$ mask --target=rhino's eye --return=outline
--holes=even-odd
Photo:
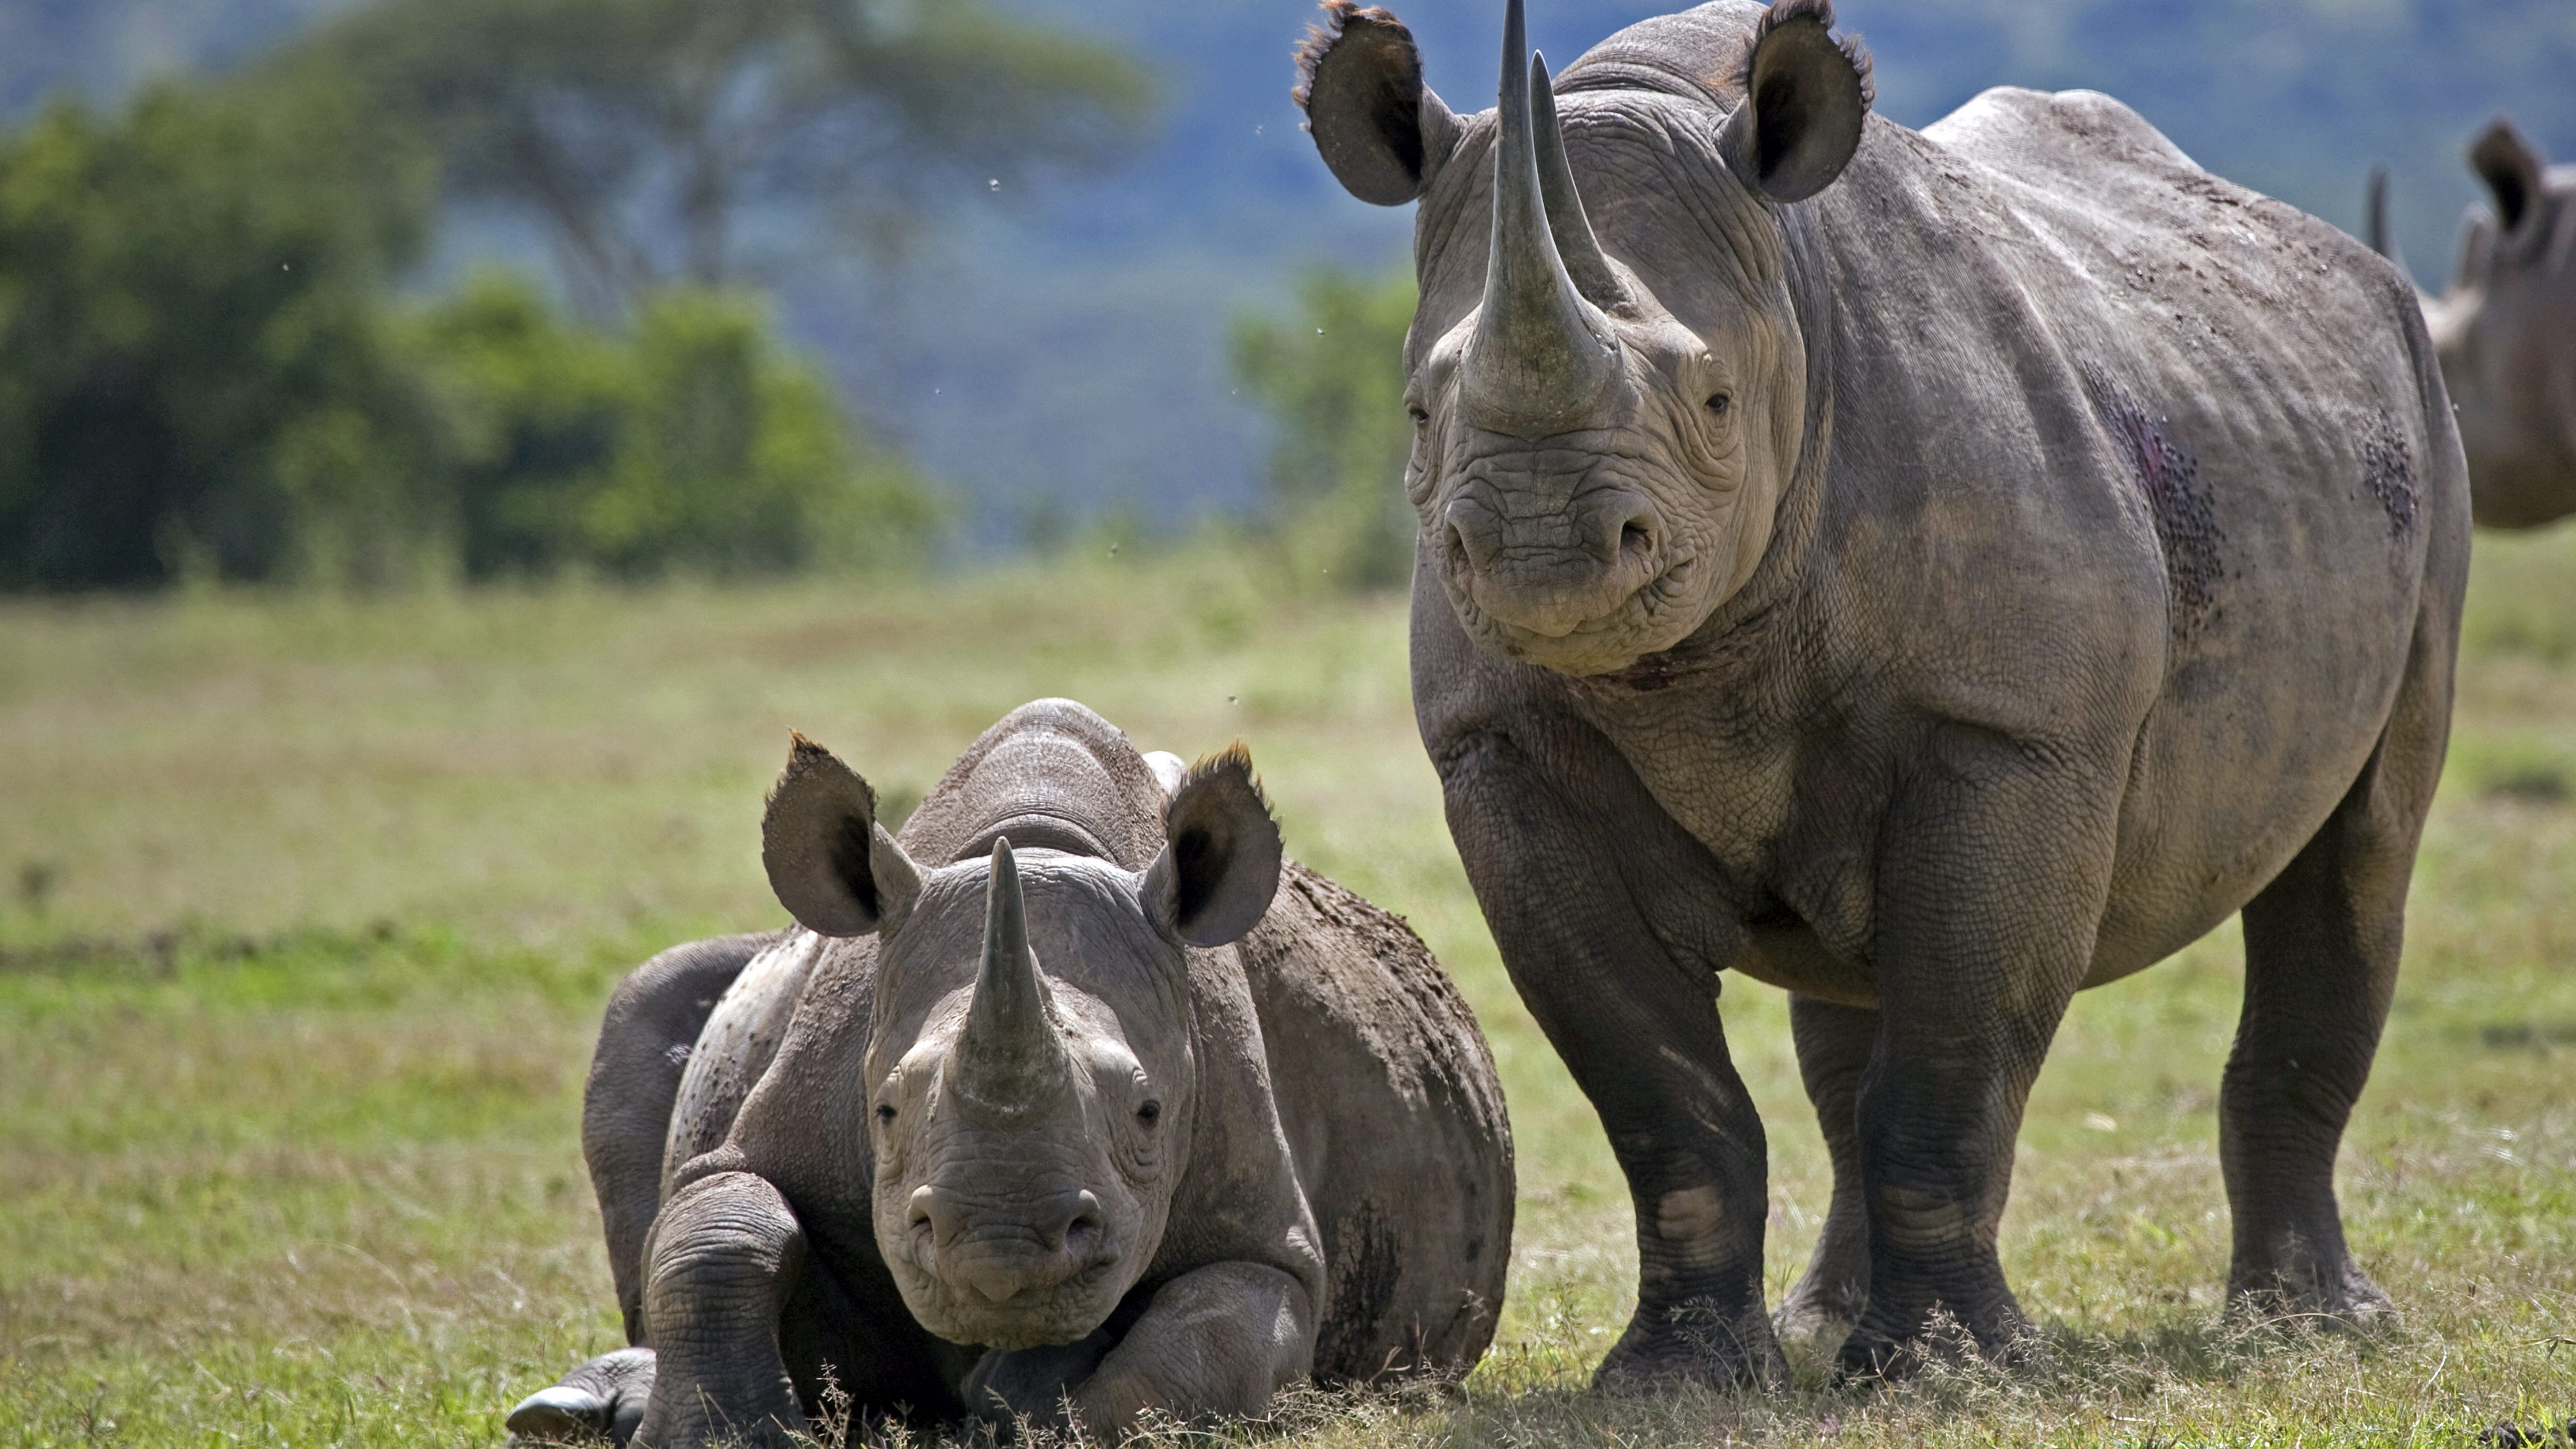
[[[1412,424],[1417,430],[1426,427],[1431,418],[1427,411],[1419,407],[1412,407],[1407,410]]]
[[[1158,1123],[1162,1110],[1160,1102],[1149,1099],[1137,1109],[1137,1117],[1142,1126],[1151,1127]]]
[[[1711,395],[1705,402],[1706,409],[1714,417],[1725,417],[1731,406],[1731,398],[1723,392]]]
[[[890,1125],[896,1120],[898,1113],[896,1107],[890,1103],[882,1103],[875,1108],[877,1120],[882,1124]]]

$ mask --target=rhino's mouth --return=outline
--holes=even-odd
[[[1614,674],[1682,642],[1699,624],[1689,607],[1698,594],[1698,569],[1692,556],[1670,554],[1611,606],[1561,631],[1528,627],[1497,615],[1480,601],[1472,581],[1453,570],[1444,575],[1445,591],[1463,628],[1478,645],[1498,657],[1577,677]]]
[[[1056,1284],[1027,1288],[998,1301],[971,1286],[954,1283],[911,1262],[897,1266],[898,1287],[917,1321],[940,1338],[1006,1350],[1077,1342],[1099,1328],[1114,1311],[1127,1286],[1118,1280],[1119,1261],[1115,1256],[1099,1256]]]

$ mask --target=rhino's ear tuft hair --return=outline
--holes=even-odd
[[[889,928],[903,918],[920,889],[919,870],[875,817],[876,796],[871,786],[828,750],[796,732],[786,767],[769,795],[763,821],[763,862],[775,895],[799,923],[820,935],[846,937]]]
[[[1830,32],[1835,19],[1831,0],[1775,0],[1757,25],[1736,80],[1744,98],[1722,128],[1721,146],[1729,168],[1750,188],[1778,203],[1794,203],[1815,195],[1836,179],[1857,149],[1874,95],[1871,58],[1857,35],[1837,40]]]
[[[2543,187],[2544,160],[2509,122],[2499,118],[2482,131],[2468,153],[2469,163],[2491,193],[2501,236],[2511,240],[2534,212]]]
[[[1354,0],[1325,0],[1323,18],[1312,26],[1295,53],[1300,77],[1292,95],[1328,168],[1354,196],[1374,204],[1393,206],[1417,199],[1454,141],[1458,124],[1449,109],[1424,84],[1421,57],[1409,28],[1383,7],[1363,7]]]
[[[1203,947],[1221,946],[1239,938],[1263,918],[1276,892],[1282,861],[1282,840],[1245,748],[1239,741],[1225,751],[1198,761],[1169,799],[1165,813],[1167,844],[1147,868],[1143,888],[1145,907],[1157,930],[1177,942]]]

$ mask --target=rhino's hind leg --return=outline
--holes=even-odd
[[[656,1359],[651,1348],[629,1348],[591,1359],[565,1375],[558,1383],[526,1398],[512,1410],[505,1423],[515,1442],[566,1443],[603,1439],[620,1447],[630,1442],[643,1415],[654,1378]]]
[[[2243,909],[2247,985],[2238,1031],[2224,1075],[2219,1147],[2233,1219],[2230,1303],[2257,1314],[2307,1316],[2341,1326],[2368,1327],[2392,1316],[2391,1303],[2348,1254],[2332,1176],[2342,1133],[2368,1075],[2393,994],[2401,953],[2404,905],[2420,831],[2440,768],[2447,727],[2448,651],[2433,650],[2440,688],[2427,687],[2435,670],[2420,656],[2382,743],[2342,803],[2282,874]]]
[[[689,1053],[717,1003],[751,959],[776,938],[775,933],[706,939],[665,950],[627,975],[614,990],[606,1010],[585,1091],[582,1130],[584,1154],[601,1210],[611,1270],[630,1344],[640,1342],[641,1262],[645,1240],[657,1210],[668,1124]]]
[[[1833,1184],[1828,1216],[1806,1269],[1781,1304],[1774,1322],[1784,1346],[1804,1359],[1821,1357],[1828,1365],[1858,1322],[1868,1300],[1870,1239],[1857,1113],[1861,1081],[1878,1028],[1878,1011],[1838,1005],[1794,993],[1789,1002],[1798,1065],[1831,1159]]]

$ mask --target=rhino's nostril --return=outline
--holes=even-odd
[[[1074,1215],[1063,1230],[1058,1246],[1076,1259],[1086,1257],[1099,1245],[1104,1231],[1104,1221],[1100,1203],[1093,1193],[1086,1191],[1080,1194]]]
[[[1643,556],[1651,554],[1653,547],[1653,535],[1650,529],[1639,521],[1631,521],[1622,526],[1619,551],[1625,556]]]
[[[1497,522],[1490,509],[1465,497],[1452,502],[1444,513],[1452,568],[1462,566],[1481,572],[1489,565],[1499,548],[1500,540]]]

